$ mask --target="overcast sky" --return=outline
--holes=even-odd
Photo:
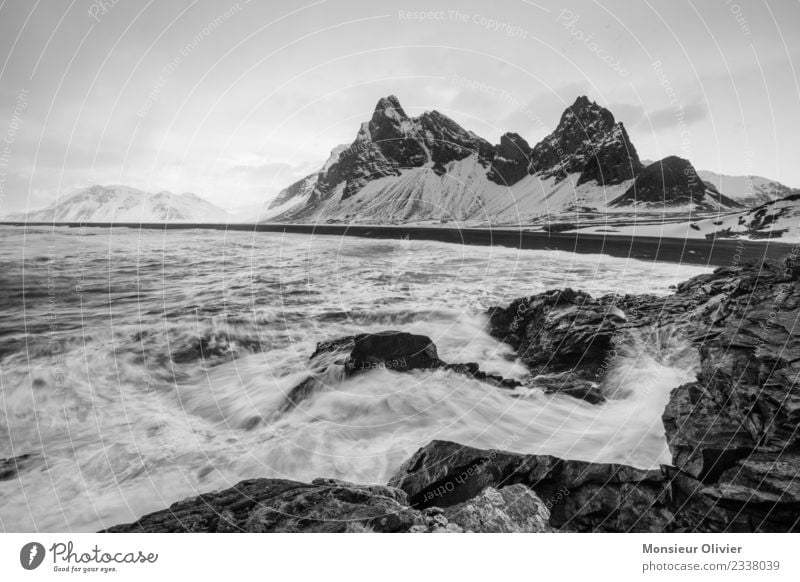
[[[522,0],[468,1],[268,1],[6,0],[0,6],[0,213],[44,206],[56,197],[91,184],[125,184],[149,190],[192,191],[227,208],[261,202],[323,163],[332,147],[352,140],[382,95],[395,94],[411,115],[436,108],[495,144],[505,131],[516,131],[532,143],[553,130],[563,109],[582,93],[610,109],[626,126],[642,158],[654,160],[674,153],[691,159],[698,169],[765,176],[800,187],[800,50],[798,1],[720,0],[568,1]]]

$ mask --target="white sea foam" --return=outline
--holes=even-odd
[[[599,406],[533,389],[504,390],[446,371],[401,374],[381,369],[347,380],[332,375],[295,408],[282,412],[288,392],[309,375],[308,358],[317,342],[355,332],[399,329],[431,336],[446,362],[478,362],[485,371],[522,379],[527,373],[509,347],[486,335],[482,313],[488,307],[551,288],[574,287],[593,293],[667,293],[670,285],[701,272],[701,268],[550,251],[534,251],[425,242],[289,235],[176,231],[164,233],[92,229],[93,237],[69,228],[34,232],[3,228],[1,248],[4,332],[0,337],[0,459],[31,453],[43,459],[0,485],[0,531],[94,530],[131,520],[187,496],[232,485],[241,479],[264,476],[306,480],[322,476],[361,482],[384,482],[412,452],[436,438],[476,446],[649,467],[668,460],[660,417],[670,389],[691,378],[695,355],[682,341],[681,331],[634,339],[610,366],[604,386],[611,400]]]

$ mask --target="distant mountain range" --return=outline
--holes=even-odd
[[[228,219],[228,212],[192,193],[174,194],[166,191],[151,193],[122,185],[106,186],[95,185],[72,193],[58,199],[46,208],[25,213],[10,214],[4,220],[35,222],[121,222],[134,223],[157,222],[212,222],[225,223]]]
[[[380,99],[370,120],[362,124],[352,144],[336,148],[322,169],[283,189],[260,218],[265,221],[402,223],[455,221],[477,224],[528,224],[583,214],[661,214],[694,216],[704,213],[729,213],[791,193],[788,187],[760,178],[732,177],[697,171],[688,160],[673,156],[643,165],[625,129],[608,110],[582,96],[564,111],[555,130],[532,148],[521,135],[506,132],[495,146],[435,110],[410,118],[394,95]]]
[[[536,225],[564,230],[589,227],[599,232],[616,232],[601,228],[610,225],[616,227],[638,221],[650,225],[663,222],[693,224],[691,235],[715,236],[713,227],[723,227],[720,215],[728,216],[723,225],[732,236],[750,236],[769,227],[764,221],[778,211],[768,204],[786,198],[773,225],[800,214],[800,191],[759,176],[731,176],[695,169],[690,161],[673,155],[654,162],[641,161],[624,127],[609,110],[582,96],[563,112],[556,129],[533,147],[517,133],[505,133],[495,146],[436,110],[410,118],[394,95],[379,100],[370,119],[362,123],[353,142],[335,148],[320,169],[282,190],[271,202],[229,212],[193,194],[150,193],[124,186],[93,186],[64,196],[45,209],[6,216],[5,220],[92,222],[303,222],[397,224],[456,223],[469,226]]]

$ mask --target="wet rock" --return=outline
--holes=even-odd
[[[523,384],[517,380],[504,378],[502,376],[490,374],[482,371],[477,363],[467,363],[465,364],[443,364],[442,368],[473,378],[480,381],[494,385],[499,387],[512,389]]]
[[[506,342],[516,349],[521,360],[535,376],[539,375],[569,372],[576,378],[591,380],[599,378],[603,365],[613,348],[612,341],[619,327],[620,319],[616,309],[609,313],[609,305],[594,299],[586,293],[567,288],[547,292],[513,301],[508,308],[495,307],[489,310],[489,333],[496,338]]]
[[[595,361],[605,350],[596,348],[592,328],[599,330],[600,339],[607,335],[609,322],[618,333],[637,327],[650,326],[661,334],[680,329],[697,347],[701,366],[696,381],[674,388],[662,416],[673,464],[661,468],[661,477],[650,476],[648,484],[661,483],[655,489],[637,484],[614,518],[603,525],[614,531],[625,531],[634,526],[622,514],[633,516],[648,529],[664,528],[669,531],[795,531],[799,530],[800,496],[795,483],[800,475],[800,436],[797,430],[800,419],[800,292],[796,256],[791,255],[780,261],[752,263],[722,268],[681,283],[671,297],[636,296],[592,298],[572,290],[554,291],[514,301],[507,309],[495,308],[489,311],[490,333],[512,344],[532,371],[547,374],[534,379],[549,391],[588,387],[592,376],[583,361]],[[478,480],[478,489],[492,483],[497,474],[507,474],[507,459],[497,454],[491,464],[473,470],[485,480]],[[552,522],[596,528],[580,514],[576,522],[566,509],[554,508]],[[601,506],[612,506],[607,486],[602,488]],[[609,465],[594,465],[591,471],[610,472]],[[569,369],[562,371],[550,360],[564,361]],[[568,337],[566,330],[575,327],[575,337]],[[583,349],[582,362],[575,358]],[[562,461],[573,469],[574,462]],[[404,486],[415,501],[414,492]],[[631,513],[632,499],[638,499]]]
[[[551,394],[559,394],[586,401],[590,404],[601,404],[607,401],[599,385],[595,382],[577,379],[573,379],[570,374],[557,374],[549,376],[541,376],[533,379],[532,384],[534,386],[543,388],[546,393]]]
[[[319,343],[311,357],[311,361],[325,354],[339,354],[348,376],[372,369],[385,368],[402,372],[418,369],[428,369],[437,368],[445,364],[439,359],[435,344],[426,336],[397,331],[387,331],[375,333],[367,333],[350,336]]]
[[[439,359],[435,344],[426,336],[397,331],[373,332],[344,337],[318,343],[310,358],[309,367],[310,375],[288,392],[277,413],[282,414],[296,407],[303,401],[322,388],[355,375],[378,369],[386,369],[402,373],[414,370],[448,370],[498,387],[511,389],[521,385],[518,381],[483,372],[477,363],[449,364]]]
[[[490,487],[468,501],[446,508],[443,513],[449,522],[468,532],[497,533],[537,533],[553,531],[549,524],[550,512],[541,499],[530,489],[522,485],[512,485],[498,489]]]
[[[339,481],[322,479],[309,484],[279,479],[254,479],[241,482],[229,489],[205,494],[175,503],[167,509],[147,515],[134,523],[110,527],[107,532],[346,532],[357,531],[400,532],[425,523],[422,515],[405,504],[405,493],[385,486],[360,486]]]
[[[33,453],[27,453],[15,457],[0,459],[0,481],[5,481],[13,479],[19,476],[19,474],[32,468],[41,463],[43,457],[39,454]]]
[[[332,479],[316,479],[310,484],[274,479],[255,479],[241,482],[227,490],[209,493],[175,503],[168,509],[147,515],[134,523],[114,526],[104,531],[113,533],[226,532],[303,532],[350,533],[373,532],[381,533],[406,532],[420,533],[497,532],[532,532],[547,531],[548,512],[542,501],[527,488],[488,489],[467,504],[444,509],[434,507],[422,510],[409,507],[405,493],[398,489],[380,485],[359,485]]]
[[[295,407],[322,387],[336,381],[339,376],[335,369],[341,369],[341,375],[345,378],[377,369],[387,369],[399,372],[406,372],[419,369],[433,369],[447,366],[438,356],[435,344],[426,336],[397,331],[386,331],[375,333],[367,333],[344,337],[318,343],[315,350],[310,357],[309,367],[311,374],[288,393],[284,402],[279,409],[280,414]]]
[[[796,280],[791,257],[782,261],[751,264],[735,268],[717,270],[713,274],[691,280],[679,286],[678,294],[702,299],[697,311],[697,325],[710,330],[696,338],[701,360],[701,370],[696,381],[674,389],[662,416],[674,465],[704,485],[702,491],[739,531],[789,531],[797,529],[800,506],[800,492],[793,483],[800,475],[800,436],[797,429],[800,419],[800,364],[800,285]]]
[[[412,506],[421,508],[434,506],[447,508],[460,505],[474,498],[487,488],[504,488],[518,484],[532,489],[550,511],[549,526],[569,531],[663,531],[672,517],[664,502],[668,484],[661,470],[642,470],[620,465],[564,460],[545,455],[523,455],[497,450],[482,450],[443,441],[434,441],[414,454],[390,481],[390,485],[406,491]]]

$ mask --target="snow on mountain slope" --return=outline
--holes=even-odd
[[[712,185],[720,192],[745,206],[753,207],[789,196],[800,192],[800,190],[791,188],[773,180],[758,176],[735,176],[720,174],[705,170],[698,170],[698,174],[702,180]]]
[[[748,210],[724,214],[715,217],[696,220],[684,220],[677,216],[672,220],[659,220],[643,215],[620,216],[616,217],[608,216],[587,226],[577,226],[569,231],[598,234],[614,234],[691,239],[712,238],[754,240],[771,239],[778,242],[795,244],[800,243],[800,194],[795,194],[782,199],[773,201]]]
[[[150,193],[126,186],[103,186],[95,185],[60,198],[46,208],[7,216],[6,219],[33,222],[130,222],[134,223],[155,222],[185,222],[226,223],[229,217],[226,211],[192,193],[174,194],[167,192]]]
[[[336,149],[323,168],[283,190],[270,206],[268,220],[297,222],[340,221],[387,223],[454,220],[493,224],[515,224],[565,213],[606,211],[608,202],[622,195],[642,166],[622,124],[615,122],[612,113],[581,96],[562,116],[557,128],[533,149],[518,134],[506,133],[496,147],[436,111],[409,118],[394,95],[379,100],[370,122],[363,123],[352,145]]]
[[[582,221],[608,215],[620,216],[642,214],[672,220],[675,215],[710,216],[742,208],[741,204],[700,179],[689,161],[672,156],[644,167],[622,123],[616,122],[612,113],[583,95],[564,111],[555,130],[532,147],[518,134],[506,132],[495,146],[435,110],[416,117],[408,116],[394,95],[379,100],[370,120],[362,124],[352,144],[338,147],[320,170],[283,190],[259,219],[283,222],[337,222],[402,223],[459,221],[469,224],[503,225]]]
[[[721,238],[744,238],[752,240],[757,239],[773,238],[788,242],[800,242],[800,194],[794,194],[787,197],[769,202],[739,214],[728,216],[720,220],[709,219],[697,222],[695,226],[699,232],[710,237]]]

